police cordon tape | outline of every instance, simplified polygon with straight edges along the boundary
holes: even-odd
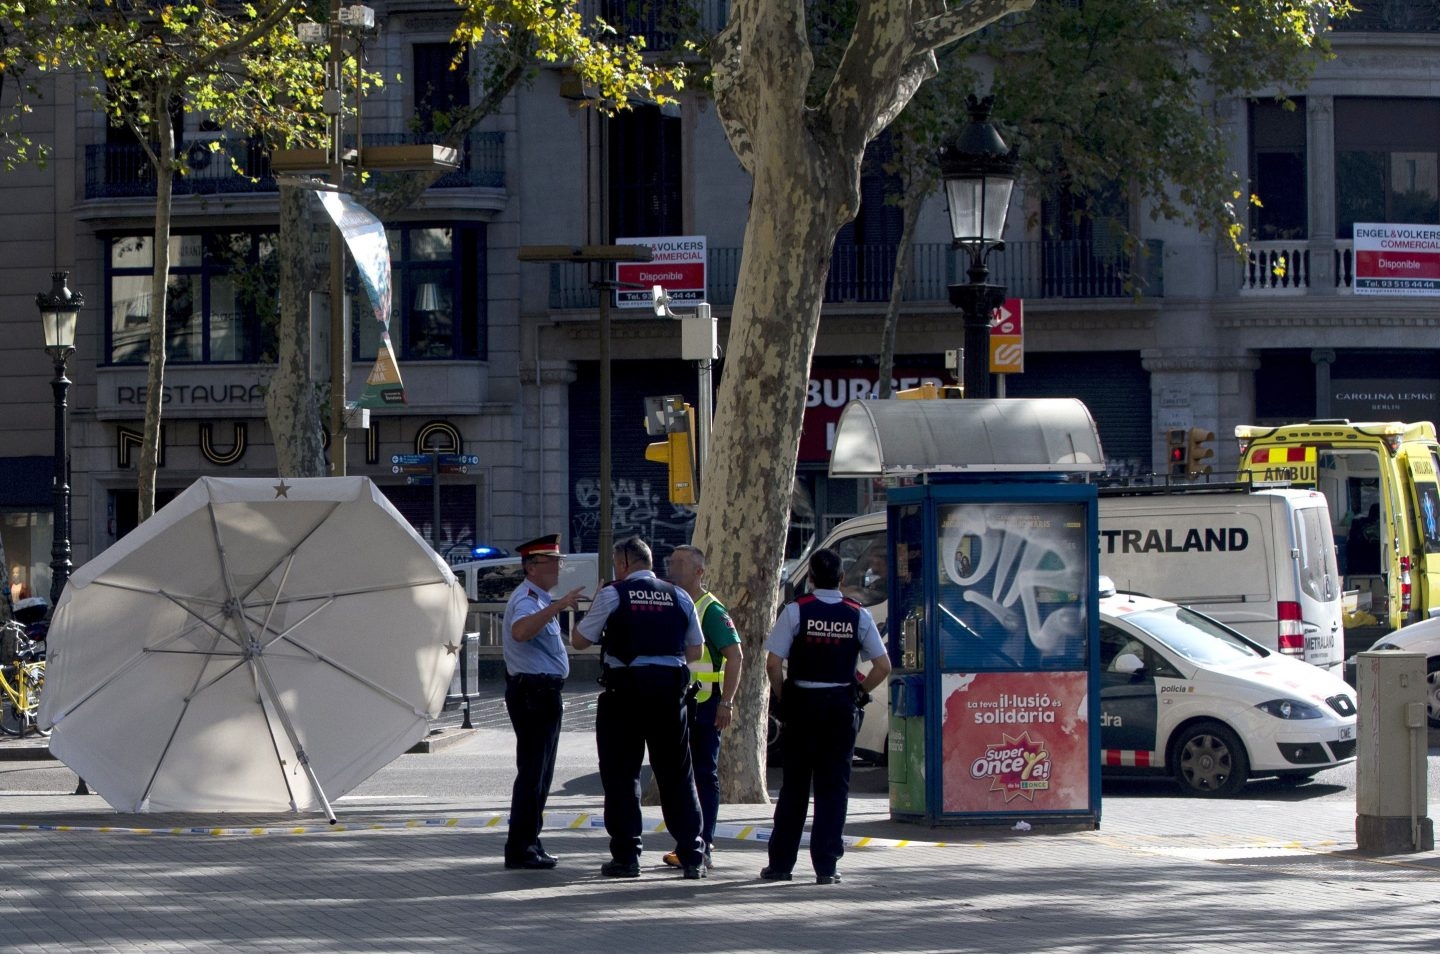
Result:
[[[0,831],[25,831],[79,833],[201,835],[215,837],[296,835],[387,830],[468,828],[500,829],[508,820],[507,813],[491,813],[482,815],[382,822],[339,823],[331,825],[265,826],[237,826],[233,827],[187,826],[156,828],[121,826],[84,826],[60,824],[0,824]],[[545,825],[551,829],[586,830],[604,830],[603,816],[592,813],[563,813],[547,812],[544,816]],[[847,835],[841,840],[849,848],[957,847],[961,843],[890,839]],[[756,825],[717,824],[715,836],[732,840],[768,842],[772,829]],[[648,833],[662,833],[666,830],[663,821],[645,820],[644,831]],[[800,844],[808,845],[810,836],[806,832]]]

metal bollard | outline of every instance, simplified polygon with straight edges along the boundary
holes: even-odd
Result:
[[[1418,653],[1383,651],[1357,654],[1357,682],[1359,705],[1357,728],[1356,834],[1358,850],[1380,854],[1408,853],[1434,850],[1433,822],[1427,815],[1427,740],[1425,655]]]
[[[473,729],[471,718],[471,696],[468,685],[469,654],[468,649],[472,636],[479,638],[477,633],[465,633],[463,636],[459,656],[461,694],[462,698],[461,704],[463,713],[462,729]]]

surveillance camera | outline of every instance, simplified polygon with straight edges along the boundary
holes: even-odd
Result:
[[[668,313],[669,307],[670,299],[663,286],[657,284],[652,286],[652,291],[651,295],[654,312],[657,317],[666,317]]]

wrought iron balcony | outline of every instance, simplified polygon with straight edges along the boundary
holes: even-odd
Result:
[[[638,3],[634,0],[587,0],[582,9],[587,19],[598,16],[623,36],[644,36],[649,50],[664,51],[674,48],[686,29],[712,35],[725,27],[729,17],[730,0],[655,0],[649,3]]]
[[[257,139],[218,139],[219,151],[211,151],[208,140],[183,144],[182,169],[173,182],[175,195],[196,195],[273,192],[277,188],[270,166],[268,147]],[[85,195],[87,199],[154,196],[154,170],[139,144],[100,144],[86,146],[86,178]],[[462,141],[460,167],[438,180],[432,188],[503,188],[505,184],[504,134],[499,132],[473,133]],[[438,137],[425,134],[366,134],[363,142],[375,145],[421,144],[440,141]]]
[[[1132,298],[1137,292],[1147,297],[1163,297],[1163,242],[1147,241],[1143,254],[1131,257],[1119,249],[1083,242],[1012,242],[990,257],[991,280],[1006,285],[1010,296],[1032,299],[1061,299]],[[826,303],[886,302],[890,296],[896,249],[893,245],[841,246],[835,247],[825,293]],[[913,245],[901,299],[910,302],[949,302],[948,285],[966,281],[967,258],[948,243],[922,243]],[[551,266],[550,308],[559,309],[593,309],[599,305],[590,265],[558,263]],[[721,306],[733,303],[738,279],[741,249],[737,247],[710,247],[707,266],[708,302]]]

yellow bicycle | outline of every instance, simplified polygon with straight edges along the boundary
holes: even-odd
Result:
[[[44,684],[45,670],[45,644],[29,640],[24,627],[18,623],[11,621],[6,623],[0,636],[0,687],[4,695],[0,700],[0,732],[13,736],[23,736],[32,732],[42,735],[50,734],[41,730],[37,721],[40,696]]]

